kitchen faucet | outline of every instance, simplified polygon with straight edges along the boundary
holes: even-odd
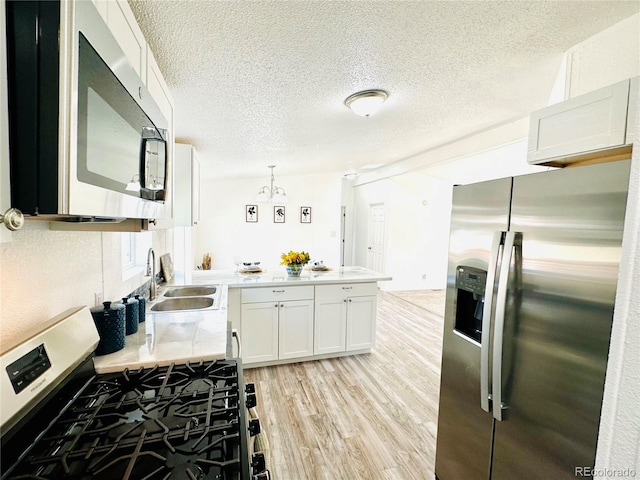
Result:
[[[153,248],[149,248],[147,256],[147,267],[146,276],[151,276],[150,296],[149,299],[150,301],[154,300],[157,296],[156,274],[155,269],[155,253]],[[151,262],[149,261],[151,256]]]

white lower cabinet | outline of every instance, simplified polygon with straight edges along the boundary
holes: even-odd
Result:
[[[313,286],[304,287],[258,288],[244,289],[241,296],[242,300],[241,313],[241,330],[243,346],[243,363],[247,364],[313,356]]]
[[[349,284],[244,288],[240,295],[240,320],[242,344],[242,357],[244,365],[276,363],[282,361],[299,359],[326,358],[330,356],[369,350],[375,346],[377,287],[376,283]]]
[[[315,305],[315,317],[316,319],[314,333],[314,354],[319,355],[346,351],[346,334],[347,304],[346,299],[340,298],[328,298],[330,299],[316,300]]]
[[[313,300],[300,300],[296,301],[281,302],[279,305],[279,338],[278,359],[284,359],[299,358],[313,355]]]
[[[349,297],[347,305],[347,321],[346,344],[346,351],[360,350],[373,348],[375,344],[376,310],[376,296],[364,296],[362,297]]]
[[[241,317],[241,326],[243,349],[243,363],[247,364],[251,363],[278,360],[278,331],[279,327],[278,316],[278,304],[273,302],[242,304]]]
[[[373,283],[369,284],[316,285],[315,301],[314,354],[318,355],[348,351],[371,349],[375,344],[375,340],[377,285]]]

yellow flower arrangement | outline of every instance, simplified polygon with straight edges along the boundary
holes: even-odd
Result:
[[[287,253],[281,253],[281,265],[306,265],[310,260],[310,253],[302,251],[300,252],[290,251]]]

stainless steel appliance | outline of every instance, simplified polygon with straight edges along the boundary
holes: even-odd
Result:
[[[168,122],[119,46],[92,1],[8,1],[6,7],[12,205],[31,217],[66,220],[133,218],[150,219],[171,217],[170,196],[166,190],[170,168],[167,145]]]
[[[267,480],[271,477],[266,469],[264,455],[251,450],[260,431],[260,422],[250,411],[255,411],[256,395],[252,384],[244,384],[240,359],[234,359],[173,363],[111,373],[96,374],[92,362],[93,350],[99,340],[88,309],[84,307],[72,312],[60,321],[0,357],[1,429],[1,480],[22,478],[55,479],[199,479]]]
[[[439,480],[575,479],[578,474],[594,464],[619,265],[630,168],[630,160],[577,167],[454,187],[443,345],[442,373],[435,473]]]

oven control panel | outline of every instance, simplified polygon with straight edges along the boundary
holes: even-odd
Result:
[[[88,307],[84,306],[68,310],[55,319],[49,326],[22,343],[0,355],[0,428],[7,432],[27,413],[31,411],[31,406],[43,398],[59,384],[63,381],[65,377],[94,351],[99,340],[99,336]]]
[[[43,373],[51,367],[51,363],[47,354],[44,344],[40,345],[16,361],[6,367],[6,371],[9,376],[10,381],[16,394],[19,393],[40,377]]]

